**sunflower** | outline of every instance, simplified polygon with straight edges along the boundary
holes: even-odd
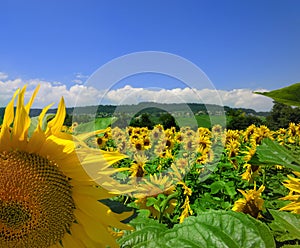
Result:
[[[228,156],[228,158],[233,158],[237,156],[239,152],[240,145],[242,145],[238,141],[234,139],[231,139],[227,141],[226,145],[226,149]]]
[[[138,153],[134,155],[134,161],[131,165],[131,167],[127,170],[131,171],[131,177],[136,179],[139,180],[146,174],[145,165],[148,160],[148,158],[143,154],[138,154]]]
[[[97,137],[95,141],[96,145],[101,149],[105,148],[106,144],[108,140],[108,139],[103,136],[99,137]]]
[[[136,198],[135,202],[140,209],[145,209],[149,210],[151,215],[155,218],[158,218],[160,215],[160,211],[155,208],[154,206],[147,204],[148,198],[151,197],[156,197],[160,194],[164,194],[164,195],[168,196],[174,193],[175,191],[175,186],[173,181],[167,176],[165,176],[154,174],[155,175],[150,175],[149,178],[143,178],[138,186],[137,191],[138,192],[134,194],[135,199]],[[169,214],[173,213],[174,210],[176,205],[176,199],[171,199],[168,203],[164,212]]]
[[[292,177],[288,175],[289,180],[286,180],[284,184],[284,186],[288,188],[290,191],[289,195],[280,199],[284,200],[288,200],[292,202],[279,210],[291,211],[293,213],[300,214],[300,173],[298,172],[292,172],[298,177]]]
[[[228,130],[226,131],[225,142],[223,143],[227,144],[230,140],[237,140],[237,142],[240,138],[240,134],[238,130]]]
[[[260,168],[258,165],[255,165],[247,163],[244,166],[245,169],[246,167],[246,170],[241,176],[243,180],[246,180],[251,183],[254,181],[255,177],[257,177],[258,176],[261,169]]]
[[[110,157],[109,153],[102,157],[98,149],[99,157],[94,156],[95,151],[87,147],[77,148],[75,142],[70,134],[61,132],[66,112],[63,97],[61,100],[55,117],[49,123],[44,131],[42,127],[44,116],[51,105],[44,108],[39,117],[37,126],[33,132],[29,132],[31,121],[29,114],[30,109],[39,87],[37,87],[27,105],[23,105],[26,86],[22,89],[17,90],[6,108],[0,133],[0,247],[17,248],[28,247],[32,248],[87,247],[118,247],[112,233],[111,228],[128,229],[128,225],[119,222],[129,214],[114,214],[109,207],[97,201],[114,196],[106,190],[95,183],[87,174],[83,167],[94,165],[107,167],[111,163],[120,159],[122,157]],[[14,112],[14,102],[17,97],[17,104]],[[85,162],[80,163],[79,157]]]
[[[245,197],[240,199],[239,199],[235,202],[233,207],[232,210],[238,212],[242,212],[246,214],[248,214],[255,218],[259,218],[261,216],[260,214],[263,207],[264,200],[261,197],[261,193],[265,190],[265,186],[262,185],[257,191],[256,188],[256,183],[253,190],[244,191],[238,189],[238,191]]]
[[[273,140],[273,132],[268,128],[264,125],[260,126],[261,127],[256,128],[250,139],[252,141],[250,142],[255,142],[257,144],[261,144],[262,140],[265,138],[269,138]]]

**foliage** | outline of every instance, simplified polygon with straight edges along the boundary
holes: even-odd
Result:
[[[262,125],[264,124],[263,120],[260,118],[256,116],[252,115],[247,115],[243,112],[240,110],[232,110],[227,113],[228,116],[231,116],[231,120],[229,122],[227,126],[228,129],[234,129],[232,130],[238,129],[243,130],[247,128],[249,126],[253,124],[257,126]]]
[[[298,123],[300,122],[300,109],[299,107],[295,108],[293,108],[290,106],[286,105],[282,103],[275,102],[269,115],[267,116],[266,121],[267,125],[273,130],[275,130],[281,128],[287,128],[291,122]]]
[[[277,241],[281,242],[295,240],[300,240],[300,215],[293,214],[291,213],[273,210],[269,210],[271,214],[274,219],[269,225],[270,228],[274,234],[275,237]]]
[[[268,164],[276,165],[277,164],[281,164],[296,171],[300,171],[300,161],[298,156],[286,148],[280,145],[276,142],[269,139],[264,139],[262,143],[262,145],[257,148],[257,154],[260,161],[261,162]]]
[[[152,129],[154,125],[150,118],[150,115],[147,113],[142,113],[141,115],[136,117],[131,120],[130,125],[130,126],[137,127],[146,127],[150,129]]]
[[[272,235],[267,226],[259,221],[240,213],[229,211],[210,211],[208,212],[199,214],[196,218],[192,216],[185,219],[184,223],[175,225],[172,229],[167,229],[164,225],[148,219],[142,218],[132,221],[131,224],[135,227],[135,231],[127,234],[119,240],[121,247],[187,247],[226,247],[230,248],[237,247],[260,247],[271,248],[276,246]]]
[[[179,127],[176,122],[174,117],[170,114],[168,113],[166,113],[162,115],[159,118],[159,123],[155,123],[158,124],[160,124],[166,129],[173,127],[176,127],[177,132],[179,129]]]

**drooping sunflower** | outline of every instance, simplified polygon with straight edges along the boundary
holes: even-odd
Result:
[[[181,185],[183,190],[184,190],[183,195],[185,196],[185,200],[181,208],[183,210],[181,214],[178,219],[179,219],[179,223],[182,223],[186,217],[187,217],[193,214],[193,212],[191,208],[189,202],[190,204],[189,198],[192,194],[192,189],[191,189],[186,185],[184,181],[181,181],[177,183],[177,185]]]
[[[189,203],[190,203],[188,195],[187,197],[186,195],[185,200],[183,206],[180,208],[183,209],[183,210],[179,218],[179,223],[182,223],[186,217],[187,217],[193,214],[193,212],[191,208]]]
[[[251,183],[254,181],[255,177],[257,177],[259,175],[261,168],[257,165],[246,163],[244,166],[245,169],[246,167],[246,170],[241,176],[243,180],[246,180]]]
[[[246,214],[248,214],[255,218],[257,218],[261,217],[261,212],[263,208],[264,201],[261,197],[261,193],[265,190],[265,186],[262,185],[257,191],[256,188],[256,183],[253,190],[249,190],[245,191],[237,189],[245,197],[239,199],[235,202],[233,207],[232,210],[238,212],[242,212]]]
[[[113,196],[108,191],[95,183],[87,174],[83,167],[97,164],[101,167],[119,159],[112,157],[107,153],[106,157],[101,155],[99,149],[99,157],[95,156],[95,152],[86,147],[76,149],[76,143],[70,134],[61,132],[66,112],[63,97],[60,102],[56,115],[47,125],[44,131],[42,125],[45,114],[51,105],[44,108],[39,117],[37,126],[33,132],[29,134],[29,129],[31,121],[29,114],[30,109],[39,87],[37,87],[27,105],[23,104],[26,86],[22,90],[17,90],[6,108],[0,132],[0,247],[28,248],[91,247],[118,247],[112,233],[112,228],[128,229],[128,226],[119,221],[123,219],[129,214],[118,215],[112,212],[110,208],[98,201]],[[17,97],[17,105],[14,112],[14,102]],[[78,153],[84,163],[79,161]]]

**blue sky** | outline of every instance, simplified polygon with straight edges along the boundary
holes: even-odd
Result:
[[[179,55],[195,64],[204,71],[218,90],[231,91],[235,89],[246,89],[255,90],[260,88],[268,90],[280,88],[300,81],[300,45],[300,1],[294,0],[259,0],[243,1],[235,0],[163,1],[153,0],[149,1],[127,0],[120,1],[84,0],[40,0],[1,0],[0,5],[0,31],[1,35],[0,56],[0,70],[6,80],[19,78],[23,83],[34,79],[42,80],[51,84],[63,85],[68,89],[78,82],[84,80],[101,66],[113,59],[130,53],[142,51],[161,51]],[[138,82],[131,78],[127,84],[143,87],[147,86],[149,79],[145,79]],[[166,88],[176,87],[176,82],[168,80]]]

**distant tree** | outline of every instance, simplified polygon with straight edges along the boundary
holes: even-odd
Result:
[[[287,128],[290,122],[299,123],[300,121],[300,109],[299,107],[295,108],[292,107],[281,103],[275,102],[274,101],[274,105],[271,111],[269,116],[267,116],[266,121],[266,123],[270,129],[275,130],[281,128]]]
[[[173,127],[176,127],[176,130],[179,130],[179,127],[176,122],[174,117],[170,114],[168,113],[166,113],[162,115],[159,118],[159,123],[162,124],[165,129]]]
[[[236,129],[240,130],[244,130],[245,129],[249,126],[253,124],[257,126],[265,124],[263,120],[260,118],[256,116],[252,115],[247,115],[243,112],[244,111],[231,109],[227,114],[230,118],[230,120],[227,126],[228,129],[231,129],[236,130]]]
[[[144,113],[139,116],[132,119],[130,123],[130,126],[137,127],[149,127],[147,128],[152,129],[154,125],[155,124],[151,121],[150,116],[148,113]]]
[[[72,126],[72,115],[66,114],[65,120],[64,121],[64,125],[69,127]]]

